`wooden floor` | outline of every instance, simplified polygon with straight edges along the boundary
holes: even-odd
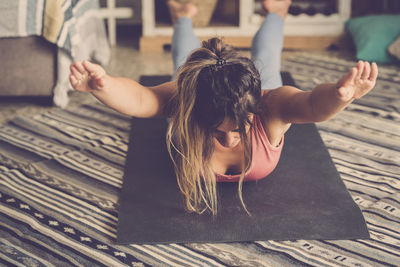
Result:
[[[306,36],[308,37],[300,36],[285,36],[284,43],[284,48],[287,49],[322,50],[327,48],[331,45],[339,42],[341,37],[342,36]],[[139,48],[141,52],[150,52],[163,51],[165,46],[171,44],[171,36],[153,36],[155,37],[141,36],[140,41]],[[236,47],[243,48],[250,48],[252,39],[251,37],[224,37],[225,42],[230,44]],[[207,37],[200,37],[200,40],[205,40],[211,37],[209,36]]]

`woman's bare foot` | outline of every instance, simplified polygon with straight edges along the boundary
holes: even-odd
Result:
[[[289,8],[291,4],[291,0],[264,0],[262,4],[264,9],[269,13],[276,13],[284,19],[285,19],[288,12]]]
[[[194,4],[188,3],[180,3],[174,0],[167,0],[167,3],[172,21],[175,24],[176,20],[182,17],[187,17],[192,18],[196,15],[198,11],[196,6]]]

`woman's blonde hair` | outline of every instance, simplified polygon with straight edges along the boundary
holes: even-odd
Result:
[[[244,208],[248,213],[242,197],[242,185],[245,173],[251,164],[251,150],[245,129],[246,124],[250,124],[249,115],[257,112],[261,93],[261,84],[259,74],[251,60],[242,56],[231,47],[225,44],[218,37],[203,42],[202,48],[197,49],[191,53],[184,64],[179,70],[177,76],[177,85],[178,89],[171,102],[169,107],[171,118],[167,133],[167,145],[170,156],[173,161],[179,187],[184,197],[185,206],[188,211],[200,213],[209,210],[213,215],[217,215],[217,195],[216,178],[210,164],[210,159],[214,149],[212,132],[227,118],[238,124],[241,140],[244,148],[244,162],[238,188],[240,200]]]

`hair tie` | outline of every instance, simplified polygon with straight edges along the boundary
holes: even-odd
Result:
[[[222,66],[226,64],[226,60],[220,57],[219,57],[216,62],[216,66]]]

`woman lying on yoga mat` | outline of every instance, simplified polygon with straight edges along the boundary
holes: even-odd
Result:
[[[283,23],[290,4],[290,0],[265,0],[262,5],[268,13],[263,23],[253,39],[251,50],[252,60],[240,55],[233,49],[216,37],[203,43],[201,49],[199,39],[194,35],[191,18],[196,15],[197,9],[191,4],[181,4],[174,1],[167,1],[174,24],[174,31],[172,39],[172,54],[176,72],[173,81],[153,87],[145,87],[130,79],[109,76],[101,66],[85,61],[72,63],[71,68],[70,82],[75,89],[84,92],[90,92],[105,104],[122,113],[132,116],[146,118],[160,116],[170,118],[167,140],[168,149],[174,162],[178,183],[186,201],[187,210],[200,213],[207,209],[216,215],[217,209],[216,181],[238,181],[240,198],[244,207],[241,190],[243,181],[260,179],[272,172],[278,162],[284,141],[284,135],[292,123],[309,123],[327,120],[342,110],[354,100],[366,94],[374,87],[378,73],[377,64],[360,61],[342,78],[336,83],[322,84],[310,91],[303,91],[291,86],[282,86],[280,71],[280,61],[283,42]]]

